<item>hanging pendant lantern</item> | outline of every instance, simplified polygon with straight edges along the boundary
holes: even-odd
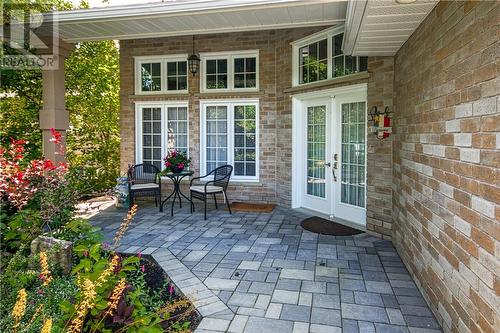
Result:
[[[192,49],[192,53],[188,58],[188,63],[189,71],[193,74],[191,75],[195,76],[199,69],[200,60],[199,56],[195,53],[195,37],[193,34],[193,42]]]

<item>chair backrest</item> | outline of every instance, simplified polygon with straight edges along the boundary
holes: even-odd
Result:
[[[139,164],[137,165],[133,165],[129,167],[128,172],[128,177],[134,184],[155,183],[160,172],[160,170],[155,166],[151,164]]]
[[[217,168],[212,171],[214,174],[214,185],[222,187],[226,190],[229,181],[233,170],[233,167],[230,165],[225,165]]]

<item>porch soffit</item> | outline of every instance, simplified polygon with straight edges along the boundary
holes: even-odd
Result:
[[[148,38],[213,33],[247,31],[313,26],[324,26],[344,23],[347,7],[347,0],[276,0],[272,1],[256,0],[183,0],[165,2],[56,12],[52,19],[58,22],[59,35],[65,41],[72,43],[84,41]],[[51,20],[49,14],[47,22]]]
[[[395,0],[358,0],[360,1],[349,1],[346,17],[345,36],[343,44],[343,49],[344,53],[359,56],[393,56],[413,33],[438,2],[438,0],[417,0],[413,2],[404,4],[399,3]]]

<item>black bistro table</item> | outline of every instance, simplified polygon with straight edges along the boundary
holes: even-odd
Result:
[[[171,206],[171,216],[173,216],[173,211],[176,198],[179,198],[179,204],[182,209],[182,201],[181,196],[185,198],[192,205],[192,201],[185,195],[184,195],[180,189],[180,183],[183,178],[193,175],[195,171],[185,170],[177,173],[169,172],[162,175],[162,176],[167,177],[173,182],[174,188],[171,194],[165,199],[161,203],[160,208],[160,212],[163,212],[163,206],[173,195],[173,200]],[[161,181],[161,176],[159,180]]]

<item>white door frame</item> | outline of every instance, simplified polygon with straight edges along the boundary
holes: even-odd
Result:
[[[304,93],[292,96],[292,208],[299,208],[303,207],[303,196],[305,183],[304,181],[305,164],[304,153],[305,143],[303,117],[304,108],[308,100],[320,98],[330,99],[331,103],[330,107],[333,111],[335,97],[342,94],[355,93],[360,93],[364,96],[366,102],[367,90],[367,83],[353,85]],[[332,212],[330,212],[330,217],[333,218]]]

